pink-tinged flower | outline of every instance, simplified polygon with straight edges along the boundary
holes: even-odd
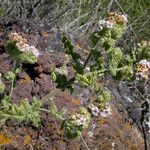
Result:
[[[138,72],[140,73],[136,73],[136,80],[138,81],[147,80],[148,78],[148,74],[144,74],[144,72]]]
[[[145,65],[149,68],[147,69],[150,69],[150,62],[145,59],[144,59],[140,61],[139,64],[144,65]]]

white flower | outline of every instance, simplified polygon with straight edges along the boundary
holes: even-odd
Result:
[[[68,75],[68,71],[66,67],[67,66],[63,66],[59,68],[56,68],[55,70],[56,72],[62,75],[68,76],[66,75]]]
[[[104,19],[103,19],[99,21],[99,25],[105,25],[106,24],[106,20]]]
[[[19,43],[21,42],[26,43],[27,43],[27,40],[17,33],[16,32],[12,32],[9,36],[9,40],[10,39]]]
[[[90,67],[86,67],[86,69],[85,67],[86,71],[90,72],[88,71],[90,71]]]
[[[98,107],[97,107],[92,104],[90,104],[89,107],[93,116],[98,116],[99,112],[99,111]]]
[[[144,59],[140,61],[139,64],[146,65],[147,64],[147,60],[145,59]]]
[[[102,117],[107,117],[111,115],[112,114],[112,110],[110,104],[108,103],[106,103],[104,107],[104,108],[101,113],[100,113]]]
[[[110,28],[109,29],[113,28],[113,23],[109,21],[106,21],[106,28]]]
[[[102,117],[107,117],[111,115],[112,113],[112,112],[111,108],[106,108],[108,109],[105,109],[100,113]]]
[[[78,126],[84,125],[86,122],[86,117],[80,114],[77,113],[73,115],[72,118],[74,120],[74,124]]]
[[[79,60],[79,63],[82,65],[84,65],[84,62],[81,60]]]
[[[16,43],[16,45],[19,51],[23,52],[27,52],[28,50],[29,45],[22,42],[18,43]]]
[[[106,23],[105,19],[101,20],[99,22],[99,27],[100,31],[105,27]]]
[[[38,57],[40,54],[40,53],[34,46],[30,46],[29,49],[34,55],[38,58]]]
[[[109,29],[113,28],[113,23],[109,21],[107,21],[104,19],[99,21],[99,27],[101,31],[103,28],[108,28]]]
[[[29,46],[29,45],[22,42],[18,43],[16,43],[16,45],[19,50],[19,51],[24,52],[30,52],[38,58],[38,57],[40,54],[40,52],[33,46]]]
[[[144,74],[144,72],[139,72],[137,73],[136,74],[136,79],[137,81],[146,80],[148,79],[148,74]]]
[[[150,62],[147,62],[147,66],[149,70],[150,68]]]
[[[75,124],[78,126],[84,125],[86,122],[86,118],[82,117],[80,118],[76,120],[75,119]]]
[[[128,23],[128,16],[129,15],[126,14],[122,15],[122,17],[126,23],[127,21]]]

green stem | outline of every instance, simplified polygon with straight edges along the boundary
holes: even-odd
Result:
[[[98,44],[99,40],[93,45],[92,49],[89,54],[86,60],[85,61],[84,65],[83,66],[83,70],[85,68],[88,62],[92,55],[93,49],[95,49]]]
[[[117,68],[116,71],[119,71],[123,69],[123,67],[119,68]]]
[[[51,114],[51,111],[43,108],[40,108],[41,111],[47,112]],[[62,120],[66,120],[65,119],[56,114],[56,117]]]
[[[14,71],[13,71],[15,75],[15,76],[11,82],[10,91],[9,96],[10,101],[11,99],[14,87],[14,85],[16,77],[16,70],[18,66],[18,63],[16,63],[14,69]]]
[[[50,101],[50,97],[51,98],[59,92],[61,91],[58,89],[56,89],[54,90],[45,96],[40,100],[42,104],[48,101],[49,99]]]
[[[11,82],[10,91],[9,95],[9,99],[11,99],[13,91],[14,87],[13,89],[14,85],[15,77]]]
[[[85,68],[88,62],[91,57],[92,53],[92,50],[91,50],[86,60],[85,61],[84,65],[83,66],[83,70]]]

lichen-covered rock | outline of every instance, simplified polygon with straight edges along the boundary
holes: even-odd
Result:
[[[18,125],[15,121],[7,121],[5,125],[1,127],[0,137],[1,137],[10,142],[8,143],[2,143],[2,139],[0,139],[0,148],[8,150],[14,149],[21,150],[33,149],[42,150],[74,150],[87,149],[84,142],[86,142],[89,149],[94,150],[144,150],[144,140],[142,130],[140,123],[141,116],[140,115],[140,111],[134,111],[139,109],[141,105],[141,101],[133,93],[131,88],[131,92],[125,83],[117,85],[109,76],[101,80],[98,81],[105,85],[111,92],[111,100],[110,104],[111,110],[111,115],[105,115],[106,117],[99,112],[91,121],[88,128],[85,129],[82,134],[82,138],[79,138],[72,140],[67,139],[66,134],[62,127],[61,121],[47,112],[41,111],[41,127],[35,128],[28,124],[22,124]],[[61,41],[62,32],[57,29],[52,29],[41,26],[34,22],[30,21],[18,21],[8,24],[4,30],[0,35],[2,40],[0,47],[0,72],[2,75],[3,81],[5,85],[5,94],[9,95],[10,87],[9,81],[4,78],[3,77],[8,71],[13,71],[16,62],[6,54],[3,42],[6,42],[9,34],[8,31],[13,32],[17,32],[25,38],[30,46],[34,45],[40,52],[37,62],[33,64],[24,63],[18,64],[21,71],[20,73],[16,75],[15,87],[12,96],[12,102],[18,104],[20,103],[21,99],[26,98],[30,100],[34,96],[40,99],[55,89],[58,85],[52,80],[52,73],[53,69],[62,67],[67,60],[63,44]],[[64,108],[71,114],[76,112],[79,108],[84,106],[95,99],[96,95],[90,87],[84,89],[79,83],[75,83],[72,87],[71,93],[67,88],[56,94],[53,99],[60,112]],[[72,79],[76,73],[71,63],[69,61],[66,65],[68,75],[66,78],[66,82]],[[84,59],[89,49],[85,49],[78,44],[75,48],[76,53],[79,49],[79,52]],[[50,101],[47,101],[46,107],[50,106]],[[73,44],[77,44],[76,39]]]

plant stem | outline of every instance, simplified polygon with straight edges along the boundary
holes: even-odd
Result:
[[[83,70],[85,68],[92,54],[92,50],[91,50],[83,66]]]
[[[40,100],[42,104],[49,100],[51,98],[59,92],[61,91],[58,89],[56,89],[54,90],[45,96]]]
[[[14,83],[16,78],[16,70],[18,66],[18,63],[15,63],[14,71],[13,71],[15,75],[15,76],[11,82],[10,91],[9,96],[10,101],[11,99],[14,87]]]
[[[11,99],[13,91],[14,87],[13,89],[14,85],[15,77],[11,82],[10,92],[9,95],[9,99]]]
[[[80,136],[87,150],[90,150],[82,136],[82,133]]]
[[[85,68],[90,58],[91,58],[93,49],[95,49],[98,44],[99,40],[93,45],[93,46],[86,60],[85,61],[84,65],[83,66],[83,70]]]
[[[43,108],[40,108],[41,111],[47,112],[51,114],[51,111]],[[65,119],[61,117],[58,115],[57,114],[57,118],[62,119],[60,120],[65,120]]]

